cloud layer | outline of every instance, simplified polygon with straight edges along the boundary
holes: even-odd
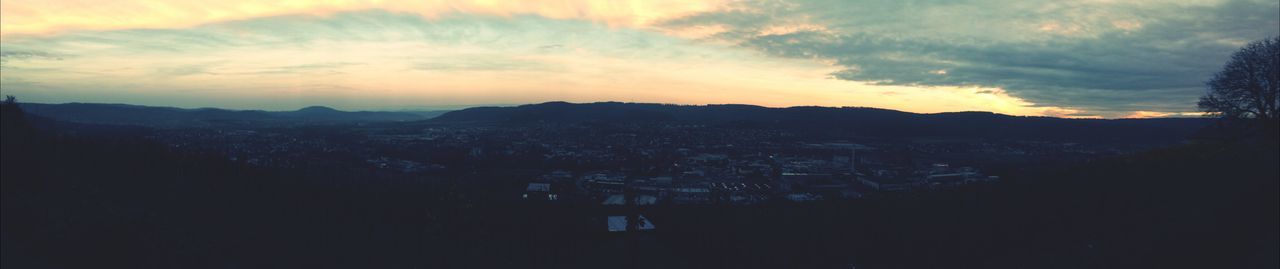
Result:
[[[882,3],[845,3],[838,1],[745,2],[729,10],[702,13],[662,22],[663,26],[678,29],[721,29],[702,38],[730,42],[777,56],[827,61],[844,68],[830,75],[835,78],[884,85],[931,86],[974,86],[1004,88],[1012,95],[1042,106],[1077,108],[1092,114],[1112,116],[1133,111],[1172,112],[1188,111],[1203,91],[1202,82],[1219,68],[1231,53],[1246,42],[1280,34],[1280,2],[1224,1],[1111,2],[1107,1],[889,1]]]
[[[555,100],[588,101],[609,100],[684,103],[747,103],[778,106],[800,105],[873,106],[921,112],[981,110],[1024,115],[1085,116],[1112,117],[1189,114],[1206,81],[1241,44],[1280,33],[1280,2],[1215,0],[1195,1],[1081,1],[945,0],[858,2],[817,0],[724,2],[720,1],[485,1],[393,3],[374,1],[285,2],[267,5],[254,2],[121,1],[111,5],[78,2],[13,0],[0,3],[0,90],[50,101],[109,101],[250,108],[304,106],[318,103],[361,108],[424,104],[515,103]]]
[[[164,1],[142,0],[84,1],[74,0],[7,0],[0,3],[0,33],[7,35],[38,35],[81,30],[107,30],[190,27],[211,23],[286,15],[306,15],[321,16],[353,11],[380,10],[397,13],[412,14],[433,18],[455,14],[468,14],[503,17],[531,15],[555,19],[576,19],[616,26],[638,26],[654,21],[712,9],[724,4],[718,0],[656,0],[634,1],[584,0],[466,0],[388,1],[366,0],[290,1],[223,0],[219,1],[177,0]]]

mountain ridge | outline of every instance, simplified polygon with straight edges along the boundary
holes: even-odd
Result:
[[[881,108],[801,106],[780,108],[738,104],[684,105],[647,103],[604,102],[588,103],[547,102],[506,107],[476,107],[446,112],[434,117],[430,113],[416,112],[344,111],[322,106],[311,106],[291,111],[233,110],[214,108],[191,109],[120,104],[73,103],[59,104],[22,103],[21,107],[32,114],[70,122],[115,125],[131,125],[162,128],[189,128],[264,125],[278,126],[375,122],[440,124],[495,123],[506,124],[571,123],[668,123],[705,125],[732,128],[773,129],[814,133],[835,133],[849,137],[994,139],[1114,142],[1154,141],[1171,142],[1194,137],[1213,122],[1205,118],[1099,119],[1077,119],[1034,116],[1018,116],[979,111],[916,113]]]
[[[1129,141],[1146,139],[1179,140],[1190,137],[1210,124],[1211,120],[1202,118],[1098,119],[1079,119],[1036,116],[1018,116],[978,111],[931,113],[914,113],[880,108],[800,106],[780,108],[735,104],[685,105],[609,102],[586,103],[549,102],[509,107],[476,107],[449,112],[427,121],[441,123],[487,122],[512,124],[531,123],[655,123],[659,122],[705,124],[730,127],[741,126],[795,130],[850,132],[859,136],[872,137],[920,137],[1076,140],[1120,140]]]
[[[20,103],[21,108],[31,114],[64,121],[79,123],[144,126],[162,128],[210,127],[241,123],[302,124],[344,123],[353,122],[389,122],[422,120],[430,118],[420,113],[402,112],[358,111],[343,111],[323,106],[312,106],[290,111],[238,110],[205,107],[188,109],[184,108],[122,104],[80,103],[47,104],[37,103]]]

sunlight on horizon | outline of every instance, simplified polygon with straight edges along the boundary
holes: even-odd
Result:
[[[1074,6],[1045,6],[1062,10],[1044,18],[1000,24],[988,40],[976,39],[991,33],[949,31],[950,27],[918,28],[918,22],[896,17],[862,18],[847,23],[840,13],[826,14],[822,3],[797,2],[649,1],[430,1],[411,4],[374,1],[290,1],[282,3],[120,1],[110,5],[70,1],[5,1],[0,8],[0,83],[3,92],[31,102],[98,102],[187,107],[284,110],[314,105],[363,110],[429,106],[538,103],[549,101],[593,102],[604,101],[692,104],[740,103],[775,107],[798,106],[863,106],[916,112],[985,111],[1016,115],[1068,117],[1155,117],[1195,115],[1196,78],[1163,83],[1146,78],[1191,73],[1207,78],[1219,62],[1190,67],[1147,67],[1141,57],[1119,62],[1112,57],[1062,60],[1110,66],[1090,67],[1054,63],[1038,68],[1009,58],[1064,54],[1049,46],[1092,48],[1099,42],[1163,29],[1157,17],[1139,17],[1137,11],[1175,8],[1143,4],[1076,3],[1091,8],[1111,8],[1097,15],[1077,14]],[[1092,73],[1091,69],[1154,70],[1134,77]],[[909,39],[932,31],[936,44],[920,45]],[[1214,2],[1176,6],[1187,9],[1205,9],[1226,5]],[[1215,36],[1203,37],[1215,40],[1249,40],[1252,36]],[[1213,60],[1231,50],[1192,55]],[[1002,19],[972,16],[973,25]],[[754,22],[736,17],[763,16],[771,21]],[[1030,12],[1033,7],[1008,5],[1011,9]],[[875,7],[896,12],[902,6]],[[914,26],[919,32],[900,31]]]

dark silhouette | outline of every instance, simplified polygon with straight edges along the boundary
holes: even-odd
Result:
[[[1280,98],[1280,37],[1276,37],[1252,42],[1235,52],[1220,72],[1216,73],[1213,78],[1206,83],[1209,89],[1207,94],[1200,99],[1198,107],[1209,115],[1223,119],[1230,123],[1261,131],[1266,139],[1275,139],[1280,121],[1280,107],[1276,106]]]
[[[19,106],[28,113],[70,122],[97,124],[129,125],[162,128],[220,127],[258,125],[290,126],[320,124],[335,124],[359,122],[385,122],[408,121],[429,119],[430,115],[407,112],[358,111],[343,111],[321,106],[313,106],[291,111],[233,110],[213,108],[185,109],[169,107],[140,106],[136,105],[81,103],[53,104],[23,103]]]
[[[985,112],[960,112],[925,114],[864,107],[801,107],[773,108],[749,105],[679,105],[611,102],[583,103],[550,102],[512,107],[478,107],[449,112],[428,121],[438,123],[461,122],[485,122],[507,124],[568,123],[656,123],[695,124],[742,128],[841,132],[863,137],[919,137],[977,139],[1042,139],[1064,141],[1102,141],[1131,143],[1179,141],[1211,123],[1201,118],[1115,119],[1067,119],[1061,118],[1014,116]]]
[[[902,194],[857,200],[745,205],[651,205],[643,214],[660,228],[647,234],[621,237],[605,232],[598,219],[606,210],[597,206],[484,200],[478,193],[522,185],[499,178],[421,178],[393,181],[377,173],[359,171],[266,169],[228,161],[225,156],[176,153],[145,139],[112,139],[54,134],[32,126],[62,126],[24,113],[16,103],[8,100],[0,109],[2,200],[3,268],[328,268],[606,268],[630,265],[641,268],[959,268],[1276,268],[1280,243],[1276,150],[1247,144],[1213,143],[1188,144],[1081,164],[1056,166],[1007,174],[1004,182],[935,192]]]

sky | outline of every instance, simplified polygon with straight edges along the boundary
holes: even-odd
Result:
[[[776,107],[816,105],[874,107],[916,112],[985,111],[1016,115],[1106,118],[1196,116],[1195,102],[1205,91],[1204,84],[1241,45],[1280,34],[1280,0],[1080,0],[726,1],[720,0],[412,1],[154,1],[0,0],[0,92],[30,103],[88,102],[243,109],[290,110],[318,104],[349,110],[393,110],[559,101],[582,102],[610,101],[687,104],[749,104]]]

